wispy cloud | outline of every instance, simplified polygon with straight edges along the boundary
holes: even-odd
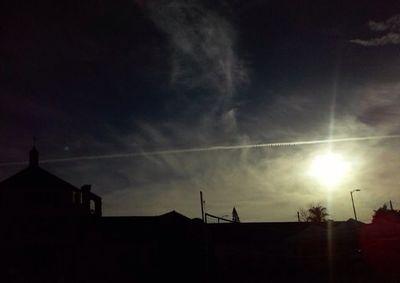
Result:
[[[364,91],[357,115],[358,119],[364,123],[373,127],[377,130],[378,129],[385,134],[398,131],[400,128],[400,124],[398,118],[400,113],[399,109],[400,105],[400,85],[396,83],[391,84],[382,84],[368,87]]]
[[[391,32],[381,37],[371,39],[367,40],[357,39],[351,40],[352,43],[358,44],[364,46],[382,46],[390,44],[400,44],[400,34],[395,32]]]
[[[167,35],[170,42],[171,49],[169,55],[171,59],[171,83],[191,89],[205,87],[214,92],[224,97],[229,97],[234,94],[238,86],[242,84],[247,78],[246,71],[242,62],[236,54],[235,49],[236,32],[226,17],[222,16],[214,9],[207,8],[206,1],[165,0],[163,1],[147,1],[145,6],[151,18],[157,27]]]
[[[237,133],[237,119],[238,111],[235,107],[235,97],[240,87],[248,81],[248,72],[243,61],[237,53],[237,33],[232,22],[233,15],[228,11],[230,6],[228,1],[182,0],[151,0],[138,2],[148,16],[159,30],[165,35],[169,46],[165,52],[165,56],[169,58],[170,67],[169,80],[174,93],[188,97],[194,94],[202,93],[202,99],[198,106],[192,99],[187,101],[186,109],[202,109],[197,112],[194,124],[208,132],[212,129],[217,133],[213,136],[235,137]]]
[[[372,21],[369,22],[368,25],[371,31],[376,32],[385,32],[386,34],[376,37],[368,39],[355,39],[349,41],[351,42],[360,45],[368,47],[375,46],[383,46],[391,44],[396,44],[394,45],[400,44],[400,15],[396,15],[384,21],[380,22]]]

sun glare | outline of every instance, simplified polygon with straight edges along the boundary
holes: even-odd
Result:
[[[341,182],[348,172],[350,167],[348,162],[346,161],[339,155],[331,153],[327,153],[322,155],[316,156],[312,162],[310,170],[310,174],[318,180],[322,184],[326,186],[331,187],[336,185]]]

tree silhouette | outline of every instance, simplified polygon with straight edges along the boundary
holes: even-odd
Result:
[[[300,209],[299,213],[300,215],[300,219],[305,222],[312,222],[316,223],[323,222],[327,221],[327,217],[330,215],[327,213],[327,209],[323,206],[319,204],[317,205],[311,205],[307,210],[303,209]]]
[[[395,222],[400,223],[400,211],[389,209],[388,208],[386,204],[384,204],[384,205],[376,210],[374,210],[374,214],[372,220],[373,223],[392,222]]]
[[[235,207],[234,206],[232,213],[232,221],[238,223],[240,223],[240,219]]]

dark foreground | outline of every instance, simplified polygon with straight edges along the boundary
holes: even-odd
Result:
[[[198,219],[192,220],[174,212],[157,217],[109,217],[70,219],[33,219],[24,218],[2,220],[0,241],[1,249],[0,282],[158,282],[162,281],[175,282],[400,282],[400,224],[364,224],[350,220],[346,222],[335,222],[322,224],[302,223],[288,223],[204,224]]]

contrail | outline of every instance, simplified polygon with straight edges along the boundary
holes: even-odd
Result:
[[[285,142],[271,143],[248,144],[240,145],[235,145],[217,146],[193,148],[179,149],[164,150],[144,152],[126,153],[103,155],[82,156],[66,158],[50,159],[41,160],[41,163],[57,163],[62,162],[83,161],[88,160],[111,159],[117,158],[140,157],[159,155],[161,155],[191,153],[213,151],[235,150],[244,149],[260,148],[277,147],[320,144],[329,143],[351,142],[356,141],[382,140],[384,139],[395,139],[400,138],[400,135],[384,135],[382,136],[356,137],[333,139],[325,139],[306,141]],[[0,163],[0,167],[26,164],[26,161],[19,161],[15,162],[8,162]]]

